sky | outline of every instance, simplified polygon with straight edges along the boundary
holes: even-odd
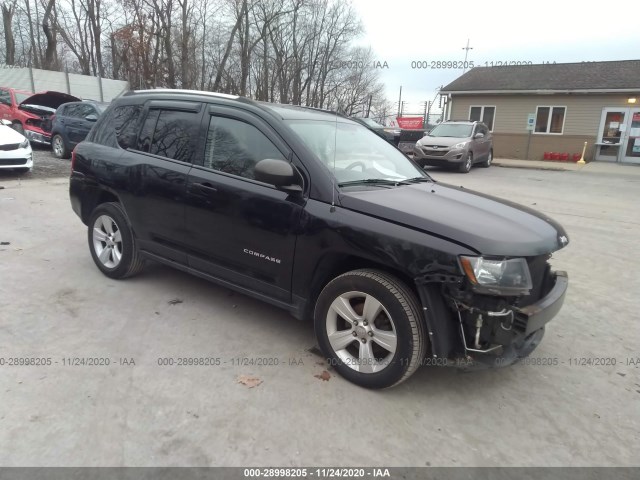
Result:
[[[572,62],[640,59],[640,32],[637,22],[640,17],[640,4],[635,0],[605,3],[592,0],[552,0],[518,1],[488,0],[480,1],[456,0],[433,2],[426,0],[351,0],[365,28],[365,34],[358,39],[358,45],[371,46],[377,60],[371,68],[377,68],[386,87],[387,98],[397,104],[401,85],[402,100],[406,101],[405,112],[420,113],[419,102],[435,99],[439,86],[448,84],[463,74],[464,69],[418,68],[439,61],[465,61],[465,48],[469,39],[468,61],[473,61],[475,66],[484,66],[486,62]]]

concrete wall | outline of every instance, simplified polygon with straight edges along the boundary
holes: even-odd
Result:
[[[0,86],[13,88],[35,92],[50,90],[64,92],[84,99],[109,102],[129,89],[128,82],[101,78],[97,77],[36,69],[24,68],[9,68],[5,64],[4,68],[0,65]]]
[[[628,107],[627,101],[628,95],[592,95],[576,94],[569,95],[454,95],[451,105],[451,119],[469,119],[470,106],[495,106],[494,129],[494,153],[496,157],[524,159],[529,134],[526,129],[527,114],[531,113],[536,114],[536,106],[566,106],[564,129],[563,134],[550,134],[532,133],[528,159],[541,160],[545,151],[573,153],[581,153],[585,141],[589,142],[586,159],[592,159],[603,107]]]

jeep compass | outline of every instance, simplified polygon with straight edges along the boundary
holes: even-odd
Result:
[[[568,285],[566,273],[551,270],[550,254],[569,243],[566,231],[546,215],[508,201],[435,181],[392,145],[363,126],[337,114],[294,106],[264,103],[225,94],[161,89],[131,92],[116,99],[73,153],[70,192],[71,206],[87,227],[89,250],[97,267],[108,277],[120,279],[139,273],[147,260],[160,262],[283,308],[299,319],[312,319],[319,348],[341,376],[363,387],[386,388],[404,381],[422,364],[489,366],[506,366],[529,354],[539,344],[547,323],[560,311]]]

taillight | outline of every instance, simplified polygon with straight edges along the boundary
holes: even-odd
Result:
[[[75,166],[76,156],[76,152],[77,146],[72,150],[71,157],[71,170],[73,171]]]

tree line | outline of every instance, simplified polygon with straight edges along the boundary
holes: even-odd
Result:
[[[240,95],[259,100],[324,108],[337,108],[349,115],[381,117],[391,114],[392,106],[385,98],[375,56],[370,48],[354,44],[363,31],[363,26],[350,2],[342,0],[1,0],[4,42],[0,47],[0,60],[6,64],[98,76],[128,81],[132,88],[179,88],[214,91]]]

